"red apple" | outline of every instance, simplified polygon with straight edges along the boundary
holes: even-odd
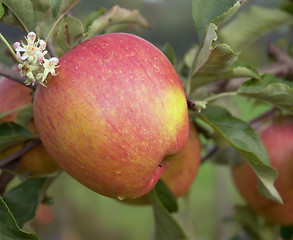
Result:
[[[79,44],[60,58],[56,76],[49,77],[47,87],[38,86],[34,100],[34,115],[36,126],[43,143],[50,154],[62,167],[68,173],[77,180],[96,192],[106,196],[122,199],[139,197],[150,191],[167,168],[172,164],[175,157],[183,148],[188,138],[189,127],[187,106],[184,92],[179,78],[174,68],[162,52],[153,45],[139,37],[130,34],[120,33],[113,33],[98,36]]]
[[[18,168],[18,174],[28,174],[31,176],[37,176],[52,173],[60,169],[58,165],[53,161],[44,148],[42,144],[40,144],[20,157]],[[19,107],[23,107],[32,103],[32,90],[23,85],[22,85],[7,78],[3,77],[0,80],[0,112],[3,113]],[[0,161],[12,154],[16,152],[22,148],[24,143],[21,143],[4,150],[0,154]],[[4,117],[0,119],[0,123],[7,121],[12,121],[16,123],[18,111]],[[37,133],[32,120],[28,127],[33,133]]]
[[[32,93],[33,91],[27,87],[9,79],[5,77],[1,77],[0,80],[0,112],[3,113],[10,111],[10,110],[28,105],[32,103]],[[6,121],[11,121],[16,122],[16,117],[18,113],[19,112],[15,112],[11,114],[10,114],[3,118],[0,118],[0,123],[2,123]],[[16,70],[15,66],[14,69]]]
[[[293,121],[292,117],[283,117],[278,119],[271,125],[264,130],[260,132],[260,136],[269,155],[272,167],[276,169],[279,173],[279,175],[275,182],[275,187],[279,192],[284,202],[283,205],[277,203],[262,196],[257,189],[257,177],[247,162],[244,162],[238,166],[232,169],[232,174],[237,188],[250,207],[265,218],[269,222],[273,224],[289,225],[293,225],[293,155]]]
[[[160,179],[167,185],[176,198],[182,196],[186,194],[190,188],[196,177],[200,163],[201,155],[201,147],[197,132],[195,127],[193,123],[190,123],[189,137],[185,146],[181,152],[175,156],[174,162],[164,173]],[[132,204],[148,204],[150,203],[146,194],[140,198],[123,201],[124,202]]]

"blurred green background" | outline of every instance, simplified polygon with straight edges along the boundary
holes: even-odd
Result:
[[[62,173],[56,182],[50,188],[48,194],[53,198],[52,211],[52,219],[47,223],[35,222],[31,224],[43,240],[93,240],[97,239],[118,240],[150,240],[154,225],[151,206],[140,207],[127,205],[116,200],[101,196],[84,187],[65,173]],[[232,220],[234,204],[243,202],[233,187],[229,168],[207,162],[201,165],[198,175],[189,194],[179,200],[180,212],[174,216],[184,227],[190,239],[205,240],[215,239],[220,240],[226,240],[240,229]],[[151,30],[142,30],[138,34],[158,46],[168,42],[172,45],[178,58],[182,59],[184,54],[197,40],[193,25],[191,9],[192,0],[87,0],[83,0],[73,11],[73,15],[85,20],[89,12],[100,7],[112,8],[115,4],[125,8],[138,9],[150,24]],[[254,64],[260,65],[268,60],[265,51],[266,46],[262,43],[267,39],[263,39],[251,46],[249,51],[243,51],[243,58],[247,59]],[[236,103],[242,107],[241,117],[247,121],[266,109],[264,106],[255,104],[242,98],[234,98]],[[0,29],[10,42],[18,41],[23,38],[24,33],[13,27],[6,27],[0,24]],[[268,5],[280,4],[281,1],[257,0],[259,1],[248,1],[246,8],[251,4]],[[1,61],[11,65],[9,58],[5,58],[3,45],[1,42]],[[255,57],[255,51],[259,53]]]

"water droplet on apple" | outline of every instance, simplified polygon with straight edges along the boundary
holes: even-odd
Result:
[[[115,170],[115,172],[114,170],[115,174],[119,175],[120,173],[121,175],[121,170]]]
[[[122,201],[123,199],[124,201],[125,197],[124,195],[120,195],[116,198],[118,198],[118,200]]]

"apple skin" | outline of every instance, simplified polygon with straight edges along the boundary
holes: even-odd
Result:
[[[41,144],[26,153],[20,157],[18,166],[17,173],[21,174],[25,174],[31,176],[37,176],[49,174],[61,169],[53,160],[48,154],[43,145]],[[32,90],[25,86],[9,79],[5,77],[0,77],[0,112],[6,112],[13,109],[27,105],[32,103]],[[0,160],[5,158],[16,152],[22,148],[24,143],[19,143],[5,150],[0,153]],[[18,112],[13,112],[15,113],[10,114],[5,117],[0,119],[0,123],[7,121],[11,121],[16,122]],[[28,129],[34,133],[36,133],[36,129],[32,120],[27,127]],[[17,69],[14,67],[15,71]]]
[[[34,101],[34,117],[37,129],[44,145],[49,153],[65,171],[78,181],[99,194],[120,199],[140,197],[150,191],[164,172],[173,162],[174,156],[182,150],[188,138],[189,126],[187,103],[181,82],[174,68],[162,52],[152,44],[141,38],[131,34],[121,33],[111,33],[97,36],[78,45],[61,57],[59,63],[60,67],[56,69],[57,75],[48,78],[47,88],[39,86],[36,91]]]
[[[190,122],[189,136],[186,144],[183,149],[180,153],[176,155],[174,162],[164,173],[160,179],[167,185],[176,198],[180,197],[184,195],[188,192],[194,181],[197,175],[200,164],[201,156],[201,146],[196,129],[193,123]],[[122,201],[127,203],[141,205],[150,204],[147,194],[139,198]]]
[[[236,186],[240,193],[246,201],[248,205],[267,220],[270,224],[289,225],[293,224],[293,165],[293,118],[288,116],[283,116],[283,117],[276,119],[274,123],[262,131],[260,132],[260,136],[268,153],[271,162],[271,166],[279,172],[279,176],[275,181],[275,186],[284,201],[284,204],[279,204],[262,196],[258,191],[257,186],[257,178],[254,172],[246,161],[237,166],[232,169],[232,175]]]

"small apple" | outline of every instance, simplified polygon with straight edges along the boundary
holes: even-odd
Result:
[[[190,123],[189,136],[186,144],[182,151],[175,156],[174,162],[164,173],[161,178],[161,179],[169,188],[174,195],[177,198],[186,194],[190,188],[196,177],[200,163],[201,155],[201,146],[196,129],[193,123]],[[150,202],[146,194],[140,198],[123,201],[124,202],[132,204],[149,204]]]
[[[113,33],[98,36],[81,43],[65,54],[60,59],[59,66],[56,70],[57,75],[48,78],[47,87],[38,86],[34,97],[34,117],[37,129],[43,143],[48,152],[63,169],[78,181],[94,191],[106,196],[120,199],[140,197],[151,190],[168,167],[172,164],[175,157],[183,148],[188,138],[189,126],[187,103],[181,82],[174,68],[163,53],[157,48],[146,40],[131,34],[121,33]]]
[[[279,175],[275,182],[275,186],[284,201],[284,204],[279,204],[262,196],[258,191],[257,186],[257,177],[247,162],[244,162],[238,166],[232,168],[232,174],[237,188],[249,206],[262,216],[270,223],[284,225],[292,225],[293,223],[293,164],[293,118],[288,116],[284,116],[276,119],[273,124],[260,132],[260,136],[269,155],[272,167],[276,169],[279,173]]]
[[[21,156],[19,160],[18,169],[18,174],[29,174],[29,176],[37,176],[52,173],[60,169],[58,166],[47,153],[42,144],[41,144],[26,153]],[[23,85],[22,85],[7,78],[3,77],[0,80],[0,112],[4,113],[13,109],[27,105],[32,104],[32,90]],[[5,158],[21,149],[25,143],[21,143],[13,146],[5,150],[0,153],[0,160],[3,160]],[[15,112],[0,119],[0,123],[7,121],[11,121],[16,122],[18,112]],[[36,129],[32,120],[27,127],[34,133],[36,133]]]

